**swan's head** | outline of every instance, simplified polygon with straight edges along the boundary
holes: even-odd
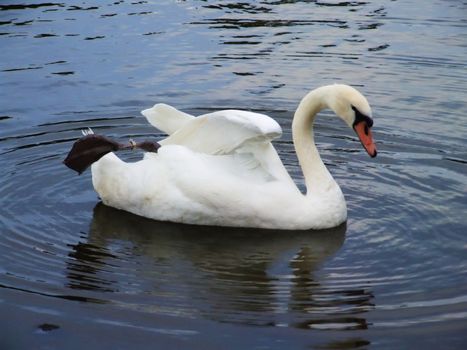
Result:
[[[373,126],[373,122],[371,109],[367,100],[361,93],[354,88],[347,85],[336,84],[328,86],[328,92],[326,95],[327,105],[356,132],[364,148],[371,157],[375,157],[377,154],[376,147],[372,137],[371,128]]]

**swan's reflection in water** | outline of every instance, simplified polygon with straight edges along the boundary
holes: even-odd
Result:
[[[362,314],[371,307],[372,294],[364,289],[347,287],[343,289],[327,285],[327,275],[320,270],[321,264],[339,250],[345,240],[346,225],[331,230],[300,232],[191,226],[152,221],[99,204],[95,208],[87,242],[74,245],[67,264],[68,287],[103,293],[102,297],[145,311],[189,317],[201,317],[217,321],[255,325],[285,326],[302,328],[333,329],[367,329],[367,323]]]

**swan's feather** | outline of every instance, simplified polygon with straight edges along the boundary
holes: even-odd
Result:
[[[278,138],[282,132],[281,128],[277,122],[266,115],[252,112],[235,110],[224,110],[203,115],[190,120],[181,128],[164,140],[160,141],[161,145],[179,145],[184,146],[197,153],[209,155],[232,155],[239,168],[255,169],[255,173],[262,173],[262,177],[265,181],[272,180],[281,180],[293,184],[293,180],[289,176],[271,143],[273,139]]]
[[[246,111],[232,110],[225,110],[203,115],[192,119],[166,139],[161,141],[162,145],[176,144],[185,146],[197,152],[214,155],[231,154],[241,148],[249,148],[250,144],[264,143],[268,143],[281,135],[282,131],[278,123],[266,115]]]
[[[149,123],[158,129],[170,135],[183,127],[193,119],[194,119],[194,116],[188,114],[180,111],[173,107],[163,103],[159,103],[148,109],[141,111],[142,115],[146,117]]]

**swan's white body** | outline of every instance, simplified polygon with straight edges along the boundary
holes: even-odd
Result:
[[[307,194],[301,193],[287,172],[271,142],[281,135],[281,129],[277,122],[265,115],[244,111],[226,110],[195,117],[178,111],[169,105],[159,104],[142,112],[151,124],[170,135],[160,142],[161,146],[157,153],[145,153],[143,160],[133,163],[122,162],[113,152],[108,154],[92,165],[92,178],[94,187],[105,204],[153,219],[193,224],[225,226],[285,229],[319,229],[337,226],[346,220],[347,212],[345,200],[341,190],[323,164],[313,141],[312,124],[317,111],[329,106],[351,126],[352,116],[347,107],[339,106],[342,93],[354,103],[358,103],[371,114],[366,100],[354,89],[344,85],[332,85],[314,90],[303,99],[296,111],[292,128],[297,155],[303,170],[307,187]]]

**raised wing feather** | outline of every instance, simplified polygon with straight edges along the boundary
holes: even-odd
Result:
[[[200,116],[192,119],[166,139],[159,142],[163,145],[174,144],[183,145],[195,151],[203,153],[215,155],[222,154],[229,154],[242,148],[251,148],[252,144],[257,143],[268,143],[281,135],[282,131],[278,123],[266,115],[251,112],[235,110],[224,110]]]
[[[232,110],[224,110],[195,117],[179,111],[172,107],[164,104],[157,104],[152,108],[141,112],[153,126],[169,134],[166,139],[159,141],[160,145],[182,145],[196,152],[212,155],[234,155],[234,160],[238,163],[239,167],[255,173],[263,173],[263,178],[275,179],[294,184],[270,141],[282,135],[282,130],[276,121],[265,115],[246,111]]]
[[[190,121],[196,117],[180,111],[173,107],[163,103],[159,103],[148,109],[141,111],[142,115],[146,117],[149,123],[158,129],[170,135],[182,128],[190,122]]]

